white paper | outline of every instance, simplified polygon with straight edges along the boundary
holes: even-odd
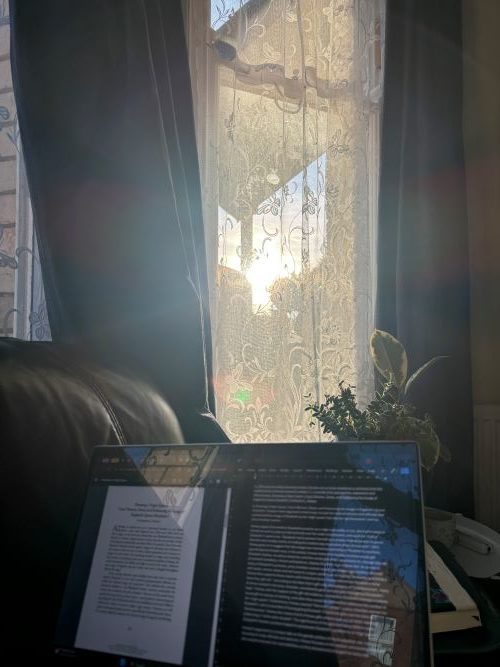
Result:
[[[182,663],[203,499],[203,489],[188,487],[109,487],[75,642],[76,647],[178,664]]]

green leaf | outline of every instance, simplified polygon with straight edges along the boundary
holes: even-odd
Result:
[[[441,448],[441,443],[429,420],[423,420],[413,417],[407,417],[403,422],[391,424],[387,432],[387,439],[396,440],[415,440],[419,448],[422,466],[426,469],[429,470],[437,463]]]
[[[441,449],[441,444],[437,435],[432,429],[429,432],[421,434],[418,438],[417,443],[420,449],[421,460],[423,467],[429,470],[437,463]]]
[[[444,359],[449,358],[449,355],[440,355],[433,358],[424,364],[411,375],[406,384],[404,392],[406,396],[410,388],[417,379],[424,373],[429,369],[439,362]]]
[[[451,462],[452,456],[450,451],[447,446],[446,446],[441,442],[440,444],[439,457],[443,459],[443,461],[447,462],[447,463]]]
[[[373,333],[370,340],[370,351],[374,364],[384,378],[393,383],[401,390],[404,386],[407,376],[408,368],[408,364],[406,352],[403,346],[397,339],[387,332],[376,329]]]

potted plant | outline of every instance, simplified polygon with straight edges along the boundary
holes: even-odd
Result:
[[[416,409],[408,400],[409,391],[413,384],[424,375],[428,369],[445,357],[439,356],[433,358],[418,369],[408,378],[408,360],[404,345],[389,333],[376,329],[370,339],[370,352],[375,366],[384,380],[383,385],[366,408],[362,410],[358,405],[353,387],[342,382],[339,385],[339,393],[335,395],[326,395],[324,403],[310,403],[306,409],[311,412],[312,419],[311,424],[316,420],[320,423],[323,432],[332,435],[335,441],[346,440],[415,440],[419,446],[422,465],[425,470],[430,471],[440,458],[450,461],[450,452],[440,441],[430,416],[426,414],[421,418],[416,416]]]

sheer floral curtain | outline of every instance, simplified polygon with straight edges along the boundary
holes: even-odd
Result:
[[[50,335],[37,246],[33,226],[32,213],[17,124],[17,116],[13,91],[10,61],[10,22],[8,0],[0,0],[0,7],[0,336],[12,336],[29,340],[49,340]]]
[[[213,0],[210,5],[194,1],[188,5],[186,14],[202,174],[209,271],[213,288],[211,297],[218,419],[233,441],[275,441],[319,439],[319,431],[310,427],[306,404],[336,390],[340,380],[354,384],[362,401],[368,401],[373,386],[367,341],[373,325],[375,240],[378,182],[379,126],[383,65],[384,3],[378,0],[232,0]]]

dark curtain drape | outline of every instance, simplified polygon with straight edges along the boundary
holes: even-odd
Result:
[[[448,359],[433,367],[415,389],[411,398],[421,412],[428,411],[434,418],[440,437],[452,452],[452,463],[440,462],[434,471],[427,504],[473,515],[472,403],[469,332],[469,270],[462,127],[462,88],[461,1],[454,0],[388,0],[382,138],[378,254],[377,326],[395,335],[405,344],[413,370],[435,355],[449,355]]]
[[[213,417],[213,396],[211,386],[211,350],[203,224],[189,72],[180,1],[174,0],[87,0],[81,3],[64,0],[11,0],[11,53],[18,117],[38,239],[52,336],[55,341],[79,341],[93,349],[103,363],[140,372],[158,385],[179,417],[187,441],[214,441],[226,439]]]

